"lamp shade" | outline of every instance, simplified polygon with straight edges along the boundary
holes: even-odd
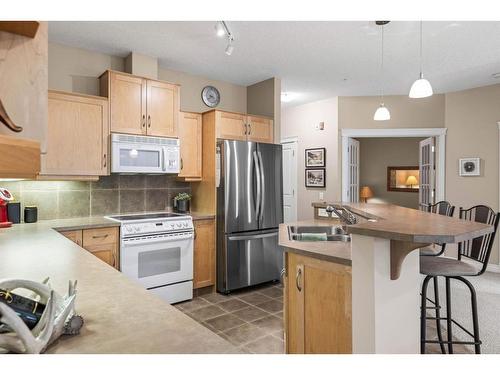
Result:
[[[382,102],[379,107],[377,109],[374,115],[373,119],[376,121],[383,121],[390,120],[390,113],[386,106]]]
[[[411,175],[409,176],[408,177],[406,181],[406,185],[411,185],[409,186],[416,185],[418,184],[418,181],[415,176]]]
[[[374,197],[373,196],[373,192],[369,186],[363,186],[360,191],[360,198],[366,199]]]
[[[422,98],[429,97],[433,95],[433,91],[432,87],[430,83],[427,79],[423,78],[423,74],[421,72],[420,77],[420,78],[415,81],[411,87],[409,94],[410,99],[411,98]]]

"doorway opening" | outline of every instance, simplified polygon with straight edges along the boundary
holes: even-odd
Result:
[[[342,141],[342,181],[342,202],[353,202],[364,201],[363,197],[373,195],[372,202],[386,202],[417,209],[422,204],[428,204],[444,199],[445,193],[445,148],[446,128],[409,128],[407,129],[342,129],[341,133]],[[411,148],[406,155],[392,151],[387,147],[379,148],[383,143],[396,145],[398,139]],[[363,150],[363,143],[366,149],[378,143],[378,147],[373,149],[380,154],[367,156],[371,150]],[[418,191],[413,178],[407,179],[411,176],[417,177],[416,167],[418,167]],[[390,188],[391,184],[395,185],[392,192]],[[388,167],[395,167],[390,173]],[[409,167],[403,168],[397,173],[398,167]],[[369,187],[362,190],[361,198],[359,192],[364,187]],[[402,188],[407,190],[402,194]],[[383,165],[388,163],[396,165]]]
[[[282,147],[283,175],[283,213],[284,223],[287,223],[297,221],[297,159],[298,139],[294,137],[284,139],[281,141]]]

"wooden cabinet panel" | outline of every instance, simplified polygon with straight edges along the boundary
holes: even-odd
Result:
[[[266,118],[254,116],[248,116],[247,120],[248,128],[247,134],[248,136],[247,138],[249,141],[266,143],[273,143],[274,134],[273,120]]]
[[[109,71],[100,77],[101,83],[101,95],[109,96],[110,106],[110,127],[112,132],[124,133],[141,135],[146,133],[146,104],[147,94],[146,96],[147,87],[146,80],[140,77]]]
[[[82,230],[76,230],[72,231],[64,231],[60,232],[62,235],[74,242],[80,246],[82,246]]]
[[[201,114],[185,112],[180,112],[179,132],[181,163],[181,170],[178,177],[195,178],[202,179],[202,118]]]
[[[232,113],[226,112],[216,111],[216,120],[217,138],[225,139],[240,140],[246,140],[246,124],[247,116],[242,114]]]
[[[109,134],[108,119],[108,100],[104,98],[54,91],[50,91],[48,105],[49,111],[47,145],[47,152],[42,157],[41,175],[72,176],[99,176],[108,174],[108,138]]]
[[[87,229],[83,231],[83,245],[84,247],[96,245],[109,244],[118,243],[118,228],[110,227],[109,228],[105,228]]]
[[[287,252],[287,282],[285,299],[286,309],[286,341],[287,353],[352,353],[351,294],[351,267],[298,255]]]
[[[208,220],[198,220],[194,221],[195,234],[194,247],[194,277],[193,284],[195,289],[198,288],[210,286],[215,284],[215,221],[213,218]]]
[[[88,246],[84,246],[85,249],[90,252],[95,256],[111,266],[119,270],[118,251],[118,243],[107,243],[109,244],[104,244]]]
[[[153,136],[178,137],[179,94],[179,86],[159,81],[147,80],[147,134]]]

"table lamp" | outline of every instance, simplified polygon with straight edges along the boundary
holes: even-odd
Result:
[[[360,191],[360,198],[364,199],[364,203],[367,203],[367,199],[372,198],[373,196],[373,192],[369,186],[363,186]]]
[[[407,177],[406,184],[407,186],[410,185],[410,188],[413,188],[413,185],[417,185],[418,183],[418,182],[415,176],[411,175]]]

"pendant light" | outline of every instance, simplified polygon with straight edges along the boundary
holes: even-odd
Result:
[[[422,25],[422,21],[420,21],[420,71],[419,78],[415,81],[411,87],[409,94],[409,98],[422,98],[429,97],[433,95],[433,90],[431,85],[429,81],[423,77],[422,66]]]
[[[390,21],[376,21],[376,24],[382,27],[381,40],[381,71],[380,75],[381,79],[381,102],[374,115],[373,119],[376,121],[385,121],[390,120],[390,113],[387,107],[385,107],[384,101],[383,86],[383,82],[384,60],[384,25]]]

